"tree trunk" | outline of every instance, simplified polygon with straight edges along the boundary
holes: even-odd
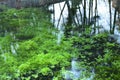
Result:
[[[115,27],[115,22],[116,20],[115,21],[117,13],[118,11],[118,19],[117,23],[119,27],[120,25],[120,0],[113,0],[112,3],[112,5],[115,9],[114,21],[113,30]]]

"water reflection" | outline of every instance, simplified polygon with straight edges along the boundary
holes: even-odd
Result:
[[[93,13],[92,11],[93,14],[90,14],[90,16],[91,22],[93,18],[93,23],[95,18],[95,22],[96,26],[100,26],[98,27],[103,29],[100,30],[101,31],[105,30],[110,31],[110,25],[113,25],[113,23],[110,23],[110,17],[109,8],[109,4],[108,0],[97,0],[97,3],[94,1],[96,0],[93,0],[93,7],[92,5],[93,11],[92,9]],[[68,9],[66,5],[62,13],[62,17],[64,18],[60,18],[62,9],[63,9],[63,7],[65,4],[65,2],[61,2],[63,3],[58,3],[54,5],[54,14],[52,14],[52,18],[55,26],[56,26],[57,29],[58,27],[59,33],[57,35],[58,43],[60,43],[61,39],[62,35],[63,37],[64,30],[64,26],[63,24],[67,21],[68,13]],[[81,68],[81,70],[78,66],[77,67],[78,63],[76,60],[72,59],[71,64],[71,68],[70,70],[66,70],[64,74],[64,78],[67,80],[79,80],[77,79],[83,80],[81,79],[86,80],[93,80],[95,73],[94,74],[94,69],[92,69],[92,72],[87,72],[91,75],[88,77],[86,77],[84,73],[85,71],[86,73],[86,69],[85,68]],[[82,25],[83,23],[82,21],[84,17],[83,18],[84,14],[84,2],[85,0],[81,2],[83,3],[79,5],[79,9],[77,9],[76,16],[74,17],[77,24]],[[116,28],[115,30],[115,35],[110,35],[114,38],[115,38],[118,43],[120,43],[120,34],[118,30]],[[113,7],[111,10],[111,21],[115,21],[114,20],[115,9]],[[86,17],[89,19],[89,6],[86,6]],[[89,0],[87,0],[86,3],[86,5],[89,5]],[[51,6],[50,9],[53,9],[53,6]],[[95,8],[98,8],[96,10],[96,11],[95,13]],[[99,16],[99,18],[96,18],[96,16]],[[92,24],[92,27],[94,27],[94,24]],[[99,30],[98,28],[98,32],[95,33],[97,33],[100,31]],[[96,7],[96,3],[97,5],[97,7]],[[54,21],[55,19],[55,23]],[[89,20],[87,21],[89,22]]]
[[[77,11],[75,17],[74,15],[75,20],[75,24],[76,23],[80,25],[83,25],[84,16],[87,16],[86,17],[86,20],[89,24],[89,19],[92,20],[94,16],[94,21],[96,25],[97,26],[101,26],[101,29],[103,26],[104,30],[106,30],[110,31],[110,25],[114,26],[113,25],[114,17],[115,9],[111,7],[111,19],[112,23],[110,23],[110,17],[109,4],[108,0],[97,0],[97,1],[96,3],[96,0],[92,0],[94,1],[90,4],[90,3],[90,0],[86,0],[86,6],[87,4],[86,9],[87,10],[85,10],[84,9],[84,0],[83,0],[81,4],[77,7]],[[62,14],[61,12],[65,4],[65,2],[60,3],[54,4],[54,14],[52,14],[52,18],[56,20],[54,21],[53,21],[55,26],[59,29],[58,30],[64,29],[63,26],[64,28],[63,24],[67,21],[68,14],[69,16],[68,12],[69,14],[68,10],[67,5],[65,7],[63,11]],[[116,30],[118,29],[115,29],[115,33],[118,34],[120,33]],[[51,6],[50,9],[53,9],[53,6]],[[96,18],[96,16],[98,16],[101,18]],[[86,15],[84,13],[84,11],[85,11],[86,11]],[[90,10],[90,6],[91,5],[92,6]],[[62,15],[62,19],[61,17],[61,13]],[[97,7],[96,5],[97,4]]]
[[[95,73],[94,74],[94,69],[91,69],[91,72],[85,69],[84,67],[80,68],[79,63],[80,62],[74,59],[72,59],[71,64],[71,69],[70,70],[66,70],[64,73],[64,78],[67,80],[93,80]],[[90,76],[87,76],[88,75]]]
[[[52,21],[54,23],[55,28],[57,28],[58,29],[58,33],[57,33],[57,43],[60,44],[61,38],[63,35],[64,34],[64,24],[62,24],[66,22],[66,19],[68,14],[68,11],[67,11],[67,6],[65,5],[65,2],[57,3],[56,4],[52,5],[49,7],[49,10],[54,10],[54,13],[53,14],[51,14]],[[61,11],[63,11],[62,13]],[[63,8],[64,8],[64,9]],[[62,9],[63,9],[63,10]]]

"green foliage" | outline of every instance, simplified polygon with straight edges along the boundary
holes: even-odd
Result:
[[[52,27],[52,25],[49,18],[50,16],[49,14],[40,9],[30,8],[26,8],[28,9],[22,9],[18,10],[14,9],[10,9],[0,13],[0,24],[1,22],[0,31],[1,36],[0,39],[0,80],[18,80],[16,79],[25,80],[53,80],[51,79],[58,80],[62,80],[62,72],[64,67],[64,69],[69,66],[70,66],[70,62],[72,57],[77,57],[80,61],[79,66],[86,68],[89,70],[90,67],[95,68],[96,73],[94,79],[97,80],[109,80],[113,79],[115,80],[119,80],[120,72],[120,54],[119,56],[120,49],[120,45],[114,42],[109,42],[109,37],[107,33],[103,33],[95,35],[91,35],[91,30],[90,28],[86,28],[86,32],[82,33],[79,38],[74,36],[71,38],[65,38],[63,37],[60,44],[57,43],[57,39],[56,35],[51,32],[57,32]],[[86,76],[90,76],[89,75],[88,73],[87,75],[85,71]],[[15,55],[13,51],[17,53]]]
[[[0,28],[0,32],[6,32],[4,31],[17,33],[17,36],[15,36],[19,38],[24,37],[22,38],[29,37],[33,37],[34,35],[35,34],[31,34],[34,29],[35,31],[35,28],[39,26],[39,27],[46,26],[51,26],[51,25],[50,21],[48,17],[50,16],[44,12],[46,11],[41,10],[43,9],[32,8],[28,8],[26,9],[22,9],[18,10],[14,9],[9,9],[6,11],[0,13],[0,24],[1,24]],[[32,9],[32,13],[31,11]],[[32,26],[32,30],[31,28]]]
[[[89,67],[93,67],[95,69],[96,73],[95,74],[95,78],[93,79],[98,80],[109,80],[113,79],[115,80],[119,80],[120,66],[119,67],[120,63],[119,65],[120,58],[118,57],[120,57],[119,53],[120,49],[120,45],[114,42],[110,42],[109,40],[109,36],[108,35],[110,34],[103,33],[91,36],[90,37],[86,36],[87,35],[88,35],[86,32],[86,35],[83,34],[82,34],[80,38],[76,37],[72,37],[71,40],[73,43],[73,47],[74,45],[77,49],[78,47],[79,54],[75,55],[81,60],[80,62],[80,66],[87,67],[85,68],[89,69]]]
[[[115,53],[114,55],[113,51],[109,50],[110,51],[106,51],[106,54],[102,57],[104,58],[100,57],[98,58],[97,61],[99,64],[96,68],[97,73],[95,78],[99,80],[104,79],[105,80],[109,80],[113,79],[118,80],[120,75],[119,72],[120,74],[120,65],[119,67],[120,63],[119,65],[120,57],[119,59],[120,56],[118,52],[117,54]],[[99,75],[100,74],[102,75]]]
[[[29,8],[27,9],[22,9],[18,10],[14,9],[10,9],[1,13],[0,14],[1,22],[0,20],[1,26],[1,30],[5,35],[1,37],[0,38],[0,80],[14,80],[18,79],[25,80],[43,80],[47,79],[50,80],[54,77],[59,76],[61,77],[61,69],[64,67],[70,66],[71,54],[72,52],[73,54],[74,50],[72,47],[72,43],[70,41],[66,40],[63,37],[63,40],[61,40],[61,44],[57,44],[57,39],[56,35],[51,32],[55,31],[56,30],[51,27],[52,25],[49,18],[47,17],[50,17],[49,14],[44,11],[43,11],[40,9]],[[14,50],[16,54],[13,53]],[[3,32],[6,31],[7,31],[7,33]],[[32,13],[31,11],[32,9]]]
[[[10,52],[11,51],[11,47],[10,47],[12,42],[14,42],[14,39],[9,35],[7,35],[7,36],[3,38],[4,37],[0,37],[0,54],[4,52]]]
[[[37,74],[40,73],[43,75],[47,75],[51,73],[51,75],[56,71],[54,70],[58,70],[62,68],[63,67],[70,65],[69,61],[70,57],[71,56],[67,53],[60,53],[62,54],[58,53],[54,53],[54,56],[53,53],[49,53],[47,54],[39,54],[33,57],[27,61],[27,62],[20,65],[19,68],[22,74],[23,73],[27,73],[29,71],[35,70]],[[67,55],[67,57],[65,56],[63,55]]]
[[[9,80],[13,78],[11,77],[16,77],[17,76],[18,78],[17,73],[17,66],[18,68],[17,63],[17,59],[14,57],[16,56],[14,56],[9,53],[5,53],[1,55],[1,59],[2,58],[0,67],[1,69],[0,70],[0,74],[1,78],[0,79],[4,79],[2,80],[6,79],[10,79]]]

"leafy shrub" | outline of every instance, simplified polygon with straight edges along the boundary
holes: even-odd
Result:
[[[29,9],[22,9],[18,10],[14,9],[10,9],[7,11],[0,13],[1,14],[0,16],[2,20],[0,21],[2,28],[1,26],[1,30],[6,31],[7,31],[7,34],[4,36],[0,38],[0,48],[1,46],[0,53],[0,58],[1,62],[0,63],[3,65],[0,65],[0,79],[3,80],[14,80],[18,79],[23,80],[43,80],[47,79],[50,80],[54,77],[58,77],[57,76],[61,77],[61,71],[63,67],[66,67],[70,65],[71,55],[74,51],[74,50],[70,41],[62,40],[61,39],[61,44],[57,44],[57,40],[56,35],[52,34],[53,33],[51,32],[56,30],[50,27],[52,26],[49,18],[47,17],[50,17],[48,13],[47,14],[43,11],[39,10],[41,9],[27,8]],[[14,45],[14,49],[16,52],[16,54],[13,54],[11,50],[11,45]],[[12,34],[12,35],[10,34],[11,32]],[[32,14],[31,12],[32,9]]]
[[[89,38],[90,37],[86,37],[82,35],[84,37],[76,38],[78,37],[74,37],[71,39],[73,43],[73,47],[74,45],[77,49],[78,47],[79,54],[77,54],[78,59],[80,59],[80,64],[84,65],[87,68],[91,67],[95,68],[95,78],[93,79],[98,80],[109,80],[113,79],[115,80],[119,80],[119,75],[120,77],[119,73],[120,73],[119,65],[118,61],[119,63],[119,59],[118,57],[120,56],[119,53],[120,49],[120,45],[115,42],[110,42],[109,39],[109,34],[103,33],[95,35],[94,35]]]

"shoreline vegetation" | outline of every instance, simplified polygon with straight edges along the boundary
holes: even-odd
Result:
[[[65,27],[67,35],[65,33],[62,37],[59,44],[57,43],[57,39],[59,31],[56,29],[51,21],[50,16],[51,18],[51,13],[44,9],[40,8],[22,8],[20,9],[8,9],[2,12],[0,12],[0,80],[47,80],[63,80],[65,79],[63,75],[63,74],[66,70],[71,68],[71,63],[73,58],[77,58],[76,59],[78,63],[76,67],[80,68],[79,69],[83,68],[87,69],[81,74],[86,76],[85,80],[86,78],[90,76],[91,68],[94,69],[95,74],[93,80],[119,80],[120,72],[120,44],[116,42],[118,38],[116,38],[113,33],[113,35],[111,35],[109,31],[98,33],[100,34],[91,34],[91,33],[93,29],[87,25],[84,25],[85,29],[82,33],[78,36],[79,29],[75,31],[76,33],[73,35],[71,35],[69,30],[73,30],[71,29],[75,27],[70,25],[65,25]],[[80,78],[77,80],[81,80],[81,76]]]

